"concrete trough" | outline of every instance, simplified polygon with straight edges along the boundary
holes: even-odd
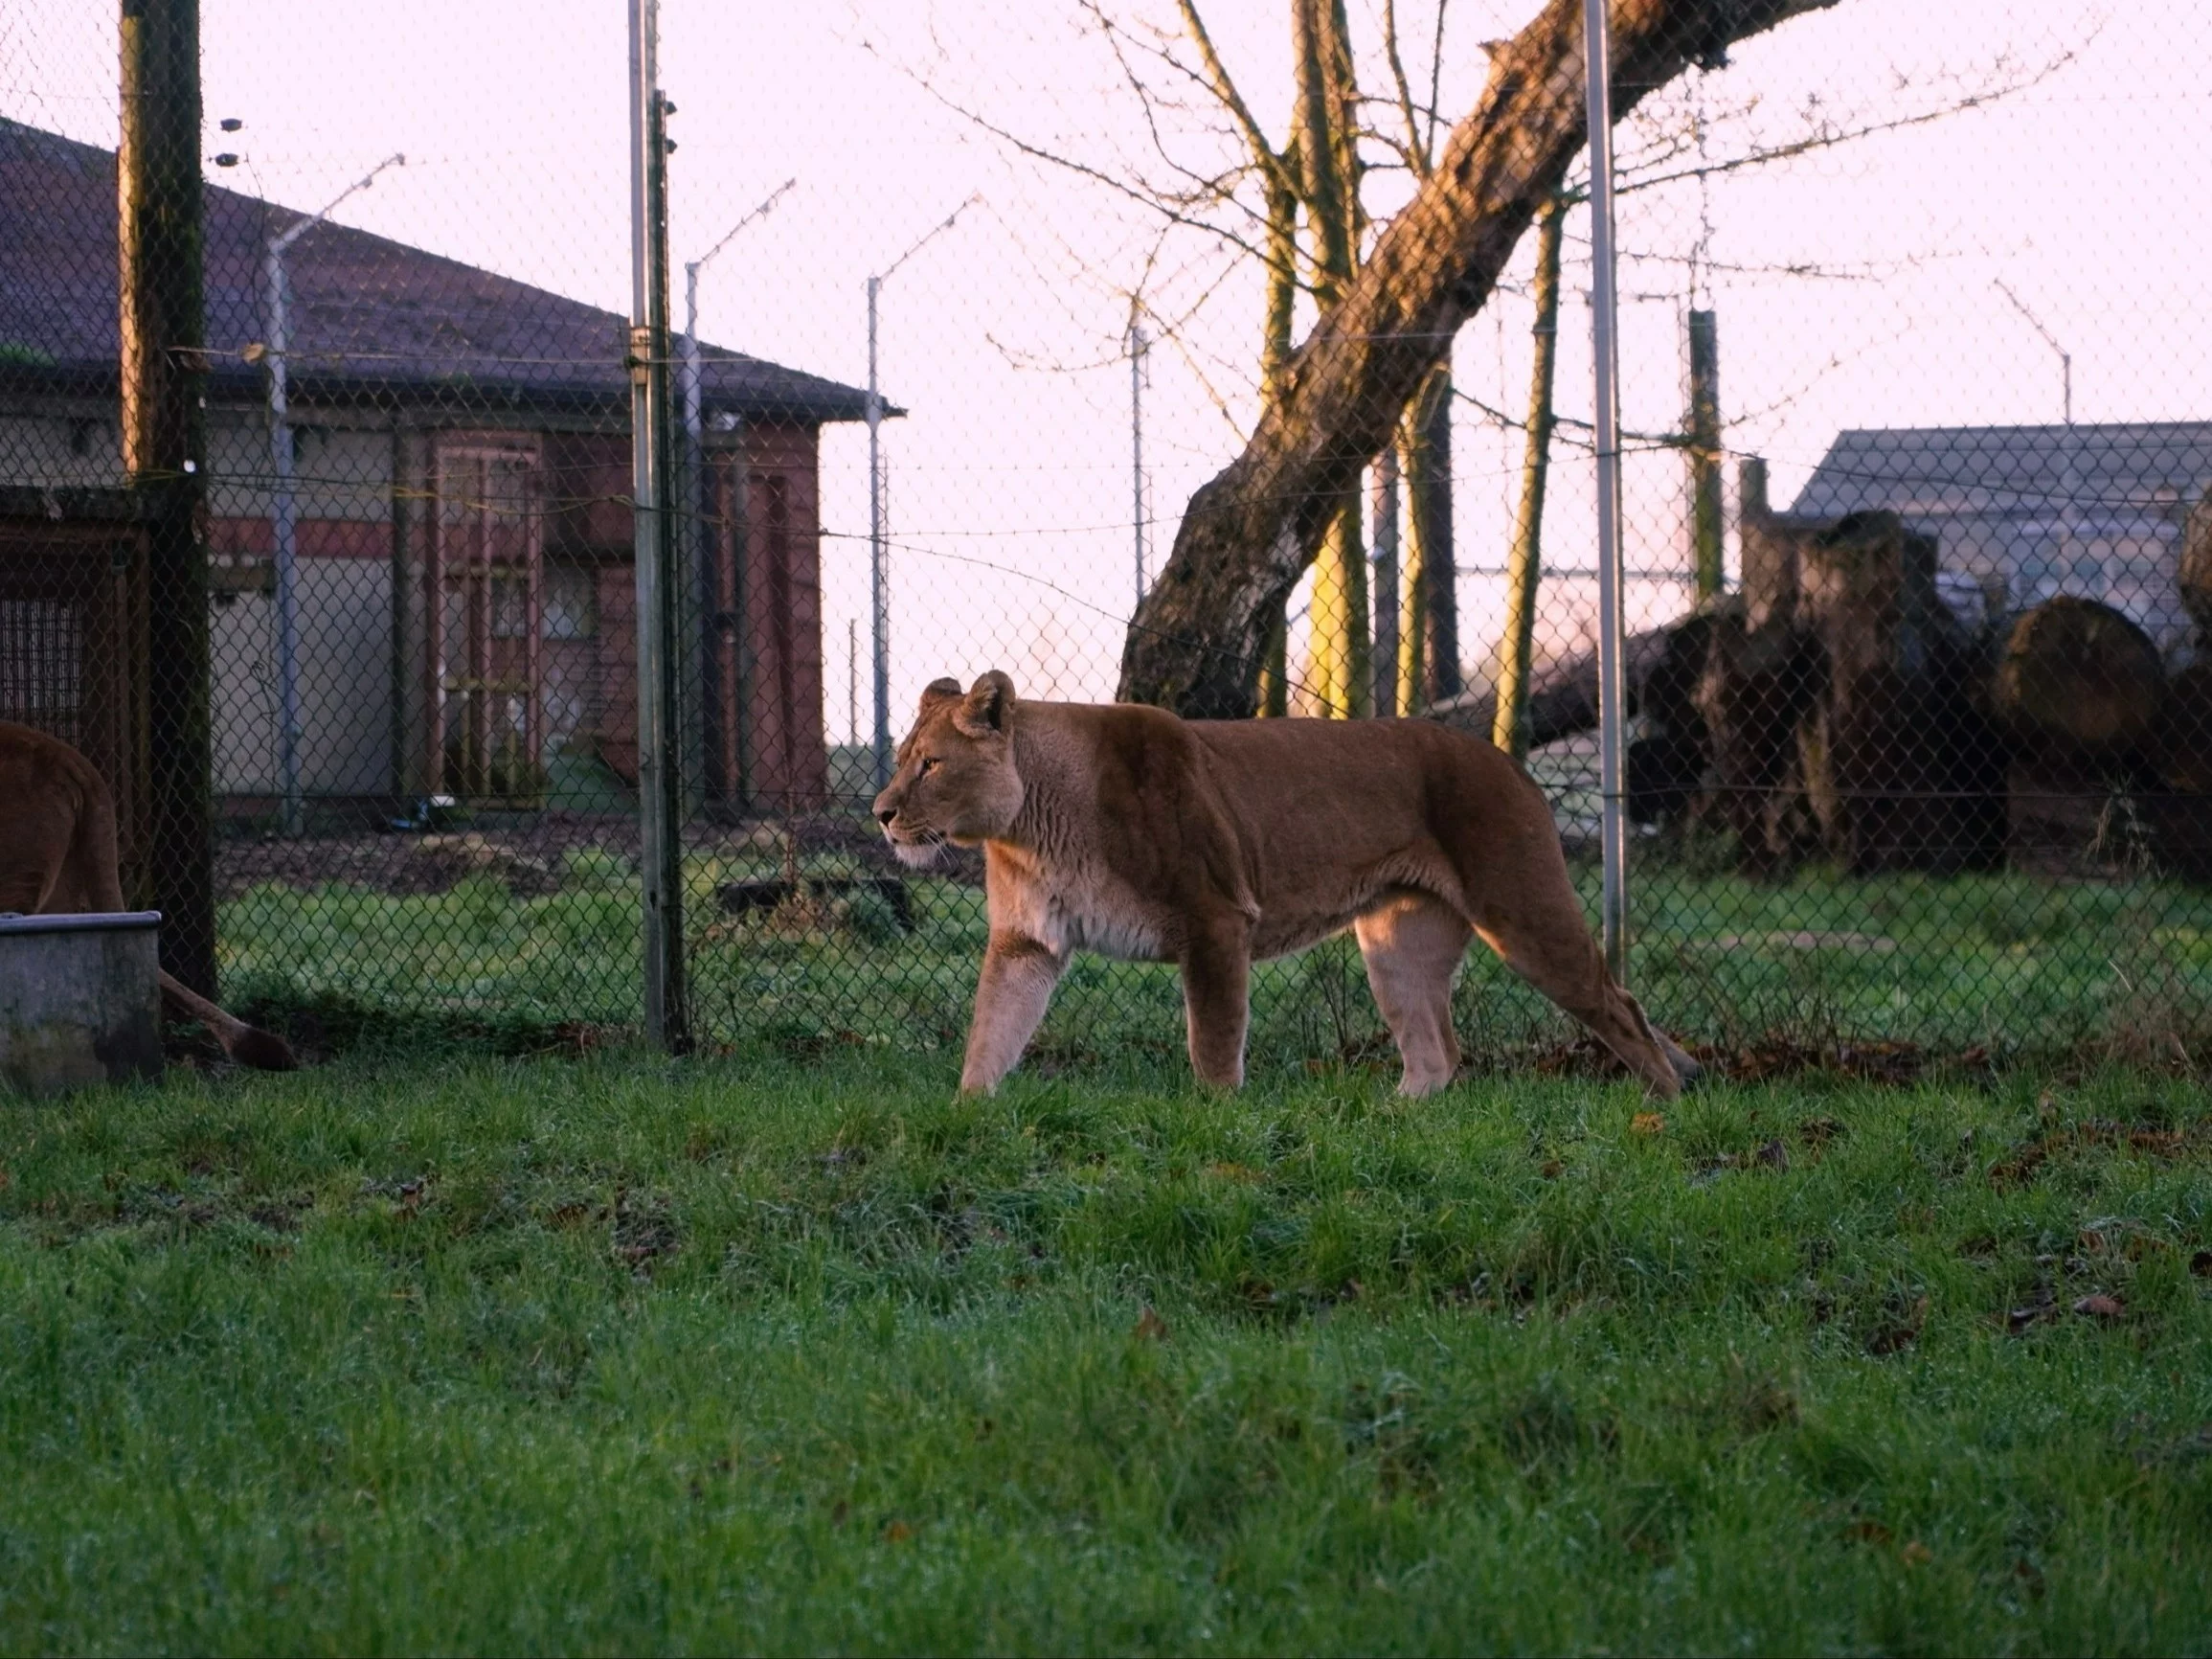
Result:
[[[36,1098],[91,1085],[159,1077],[163,1065],[157,958],[159,912],[26,916],[0,914],[0,1090]]]

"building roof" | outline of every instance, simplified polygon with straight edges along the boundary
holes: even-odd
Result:
[[[474,412],[503,407],[627,408],[626,318],[570,298],[359,230],[327,222],[304,233],[286,253],[291,380],[296,398],[440,404]],[[116,157],[115,152],[0,119],[0,373],[12,382],[114,387],[119,354]],[[216,391],[260,398],[265,376],[243,353],[268,335],[264,273],[266,241],[303,215],[212,184],[206,188],[204,272],[207,341]],[[702,402],[708,417],[728,412],[754,420],[808,423],[865,419],[865,391],[702,343]]]
[[[1829,518],[1861,509],[1888,508],[1905,516],[2044,519],[2071,511],[2078,520],[2167,513],[2194,503],[2212,480],[2212,421],[2057,425],[1863,429],[1840,431],[1790,509],[1793,514]]]

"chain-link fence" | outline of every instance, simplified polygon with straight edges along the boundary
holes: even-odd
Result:
[[[133,2],[115,15],[23,11],[0,36],[0,718],[54,732],[92,757],[118,792],[126,892],[170,912],[171,958],[189,978],[200,904],[228,995],[278,1011],[638,1028],[657,758],[639,733],[662,697],[684,1018],[698,1041],[958,1045],[986,932],[980,859],[919,874],[892,860],[868,808],[927,682],[1004,669],[1026,699],[1142,698],[1214,716],[1443,719],[1526,757],[1596,913],[1603,831],[1599,363],[1580,2],[878,8],[773,17],[666,0],[657,87],[634,117],[621,8],[395,5],[303,18],[256,0],[207,0],[193,80],[191,5]],[[2169,1057],[2201,1039],[2212,975],[2212,337],[2199,295],[2205,22],[2189,6],[1673,0],[1614,16],[1617,443],[1627,977],[1660,1024],[1735,1056],[2105,1047]],[[1364,1061],[1386,1044],[1348,940],[1258,976],[1253,1063]],[[1033,1052],[1051,1059],[1182,1047],[1174,967],[1077,959]],[[1550,1008],[1478,948],[1455,996],[1470,1050],[1511,1055],[1568,1034]],[[633,310],[633,139],[662,129],[666,240],[660,298]],[[632,428],[642,380],[662,398],[642,446]]]

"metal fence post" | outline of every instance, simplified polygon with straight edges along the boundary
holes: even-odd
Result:
[[[1616,336],[1615,250],[1614,245],[1612,119],[1606,0],[1585,0],[1588,131],[1591,219],[1595,451],[1597,472],[1600,744],[1602,883],[1601,920],[1606,964],[1615,980],[1625,983],[1628,938],[1625,791],[1625,695]]]
[[[878,296],[882,278],[871,275],[867,282],[869,380],[866,410],[869,448],[872,713],[871,777],[873,789],[880,792],[889,783],[892,754],[889,719],[889,610],[880,444],[882,403],[878,388],[877,356]]]
[[[681,782],[676,748],[674,661],[675,589],[673,515],[668,510],[670,433],[665,112],[656,74],[657,0],[630,0],[633,293],[629,338],[638,647],[639,785],[645,1027],[650,1039],[673,1053],[688,1047],[679,822]]]

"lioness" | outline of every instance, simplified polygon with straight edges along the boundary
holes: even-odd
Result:
[[[124,910],[118,867],[116,817],[112,795],[96,767],[74,748],[48,734],[0,721],[0,911],[24,914],[109,913]],[[283,1039],[236,1018],[163,972],[158,976],[164,1004],[173,1016],[200,1020],[233,1060],[262,1070],[292,1070],[297,1062]]]
[[[1491,744],[1424,720],[1187,721],[1153,707],[1018,701],[1010,678],[994,670],[965,693],[950,678],[930,684],[874,812],[898,857],[924,867],[943,842],[984,847],[989,933],[961,1077],[962,1092],[989,1092],[1021,1057],[1073,950],[1178,965],[1184,977],[1189,1058],[1203,1081],[1232,1088],[1242,1084],[1251,962],[1298,950],[1351,926],[1403,1063],[1402,1093],[1420,1096],[1451,1081],[1461,1057],[1451,1021],[1450,982],[1472,936],[1590,1029],[1659,1096],[1672,1099],[1698,1069],[1610,976],[1585,922],[1546,801],[1519,765]]]

